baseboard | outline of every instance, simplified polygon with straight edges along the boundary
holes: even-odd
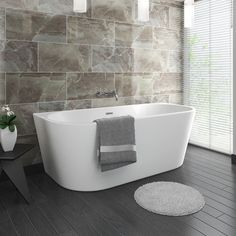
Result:
[[[39,164],[36,164],[24,167],[24,169],[26,176],[30,176],[36,174],[42,173],[44,172],[44,168],[42,163],[37,163]],[[8,180],[8,177],[5,175],[4,171],[1,175],[0,173],[0,182]]]
[[[235,164],[236,166],[236,155],[234,154],[231,155],[232,164]]]

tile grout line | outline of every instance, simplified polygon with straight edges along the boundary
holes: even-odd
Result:
[[[5,89],[4,93],[5,92],[4,96],[5,94],[4,99],[5,99],[4,103],[6,104],[7,102],[7,77],[6,79],[7,75],[8,74],[4,73],[4,91]]]
[[[222,214],[214,218],[216,218],[220,220],[219,218],[224,215],[227,215],[226,213],[221,212]],[[214,209],[215,209],[215,208],[214,207]],[[229,216],[230,215],[228,215],[228,216]]]
[[[67,15],[66,17],[66,44],[68,44],[68,19],[69,19]]]
[[[66,102],[65,100],[66,104],[64,105],[67,105],[68,95],[68,90],[67,92],[68,88],[68,75],[69,74],[65,73],[66,81]]]
[[[91,70],[93,73],[93,53],[94,55],[93,49],[93,45],[91,45],[90,48],[90,64]],[[102,72],[105,73],[107,72]]]
[[[181,53],[182,51],[182,49],[159,49],[151,47],[132,47],[128,46],[110,45],[106,45],[92,44],[74,43],[59,42],[43,41],[33,41],[21,39],[20,40],[16,39],[8,39],[5,41],[10,42],[17,42],[37,44],[57,45],[61,45],[76,46],[85,46],[90,47],[88,46],[107,48],[111,48],[126,49],[143,50],[147,50],[159,52],[172,52]]]
[[[40,72],[34,71],[29,71],[31,72],[23,71],[10,71],[6,72],[2,71],[2,73],[0,70],[0,73],[13,74],[66,74],[64,73],[73,74],[99,74],[112,73],[117,75],[121,74],[126,75],[130,75],[130,74],[135,76],[136,75],[154,75],[157,73],[172,75],[175,74],[182,74],[178,72],[147,72],[149,71],[143,72],[120,72],[108,71],[104,72],[98,71],[89,71],[85,72],[77,71],[69,71],[71,72],[65,71],[38,71]],[[168,90],[168,92],[176,92],[181,91],[183,90]]]
[[[37,43],[37,71],[39,74],[39,43]]]
[[[7,26],[7,21],[6,14],[7,16],[6,12],[6,8],[4,8],[4,18],[5,16],[4,23],[4,28],[5,26],[4,32],[5,36],[4,34],[4,41],[6,41],[7,35],[6,37],[7,32],[7,28],[6,24]]]
[[[77,99],[62,100],[54,101],[40,101],[29,103],[14,103],[9,105],[18,106],[33,105],[37,105],[37,109],[39,109],[40,104],[48,104],[59,103],[63,103],[71,101],[77,102],[82,101],[89,101],[93,102],[98,100],[107,99],[113,100],[113,98],[101,97],[103,98],[93,98]],[[140,99],[146,97],[152,97],[153,95],[143,95],[138,96],[123,96],[118,98],[123,99],[133,98]],[[142,104],[144,103],[139,103]],[[81,107],[80,109],[82,109]]]
[[[7,31],[7,26],[6,28],[7,23],[6,14],[6,8],[4,8],[4,28],[5,26],[4,31],[4,48],[5,46],[6,41],[7,35],[6,37]],[[4,97],[5,101],[4,102],[6,105],[7,101],[7,74],[8,73],[4,72],[4,91],[5,89],[4,93],[5,91]],[[4,62],[4,71],[5,69],[5,60]]]
[[[235,227],[231,225],[226,222],[221,220],[222,219],[218,218],[224,215],[229,216],[227,217],[233,218],[234,221],[235,219],[235,218],[225,213],[223,213],[223,214],[215,218],[217,219],[223,223],[233,228]]]

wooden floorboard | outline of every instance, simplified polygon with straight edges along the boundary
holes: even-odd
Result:
[[[185,180],[184,182],[183,177],[182,175],[179,179],[178,177],[179,176],[170,172],[165,174],[161,177],[162,175],[151,177],[148,182],[151,181],[162,181],[166,180],[167,181],[172,181],[174,178],[176,182],[177,181],[178,181],[182,183],[186,182]],[[226,232],[222,232],[217,229],[216,229],[210,225],[209,224],[206,220],[202,222],[199,222],[195,219],[193,219],[189,222],[197,222],[197,225],[201,225],[201,228],[197,229],[204,234],[207,232],[205,230],[209,228],[209,226],[214,229],[211,229],[209,233],[210,235],[212,230],[213,231],[217,230],[221,233],[225,233]],[[225,225],[225,230],[227,233],[227,235],[236,235],[236,233],[232,227],[229,227],[223,223],[224,227]],[[205,214],[209,217],[205,219],[208,219],[211,223],[212,221],[212,219],[216,219],[216,218],[209,216],[211,215]],[[196,188],[203,191],[201,191],[205,196],[203,189],[201,189],[197,188],[198,187],[193,185],[192,186]],[[198,220],[202,220],[200,219],[194,215],[192,215],[193,218],[197,218]],[[191,225],[191,226],[196,228],[196,225]],[[187,182],[190,184],[187,185],[191,185],[190,183],[191,182]],[[190,178],[188,177],[187,177],[186,180]],[[186,218],[188,218],[187,216]],[[206,224],[208,225],[205,225]],[[232,233],[229,233],[230,232]]]
[[[4,207],[2,202],[1,201],[0,199],[0,224],[3,220],[4,222],[8,217],[7,211],[6,211],[5,207]]]
[[[214,172],[220,173],[226,176],[233,177],[231,176],[235,176],[235,169],[231,166],[230,168],[230,166],[226,168],[227,167],[221,168],[223,167],[219,164],[215,165],[212,163],[214,161],[203,161],[200,159],[199,161],[199,157],[193,157],[189,158],[185,158],[190,161],[201,166],[203,167],[201,168],[208,167],[208,169]]]
[[[3,221],[0,223],[0,235],[9,236],[15,236],[19,235],[14,228],[14,227],[10,219]]]
[[[229,156],[193,146],[189,146],[186,155],[186,159],[183,166],[175,170],[140,180],[107,190],[97,192],[87,193],[71,191],[63,189],[44,173],[37,173],[28,177],[29,188],[32,195],[32,203],[28,205],[9,181],[0,182],[0,236],[23,235],[35,236],[33,235],[51,236],[55,235],[66,236],[86,235],[115,236],[123,235],[126,236],[149,236],[197,236],[204,235],[209,236],[236,235],[236,166],[232,165]],[[204,196],[206,203],[205,207],[199,212],[189,216],[179,217],[171,217],[163,216],[151,213],[138,206],[133,197],[134,192],[139,186],[154,181],[174,181],[186,184],[199,190]]]
[[[230,182],[234,182],[235,179],[234,176],[225,175],[225,174],[215,171],[206,167],[204,167],[201,165],[195,163],[188,159],[186,159],[185,164],[185,166],[189,166],[190,168],[192,167],[194,172],[194,169],[198,171],[197,174],[199,174],[203,172],[213,175],[213,179],[215,177],[221,178],[221,180],[229,181]]]
[[[224,188],[220,188],[220,185],[214,183],[208,182],[208,179],[204,177],[203,178],[199,178],[199,175],[195,175],[190,171],[184,167],[174,173],[182,173],[180,174],[190,178],[187,180],[190,181],[192,183],[212,192],[220,197],[221,196],[224,198],[233,202],[236,202],[235,195],[224,190]]]
[[[236,228],[236,218],[231,217],[225,214],[224,214],[220,216],[219,215],[218,219],[235,228]]]

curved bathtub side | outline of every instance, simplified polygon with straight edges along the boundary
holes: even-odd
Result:
[[[94,168],[94,164],[97,163],[95,157],[96,152],[95,147],[95,131],[96,133],[95,125],[90,125],[76,126],[54,123],[48,120],[44,117],[34,115],[34,117],[39,143],[41,152],[45,171],[51,177],[59,184],[64,187],[70,189],[75,189],[78,184],[83,181],[86,185],[86,180],[91,173],[91,169]]]
[[[195,112],[192,110],[184,113],[138,119],[135,122],[137,153],[137,163],[114,170],[105,172],[101,172],[99,166],[98,159],[96,155],[96,124],[78,125],[74,126],[70,125],[54,123],[41,117],[35,116],[35,122],[43,159],[45,170],[58,184],[68,189],[80,191],[95,191],[109,188],[150,176],[165,172],[180,167],[183,163]]]

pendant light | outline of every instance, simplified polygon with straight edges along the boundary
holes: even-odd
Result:
[[[87,9],[87,0],[74,0],[73,3],[73,11],[79,13],[86,13]]]
[[[138,20],[142,22],[145,22],[149,21],[149,0],[138,0]]]
[[[194,0],[185,0],[184,5],[184,27],[187,28],[191,28],[193,27],[194,19]]]

